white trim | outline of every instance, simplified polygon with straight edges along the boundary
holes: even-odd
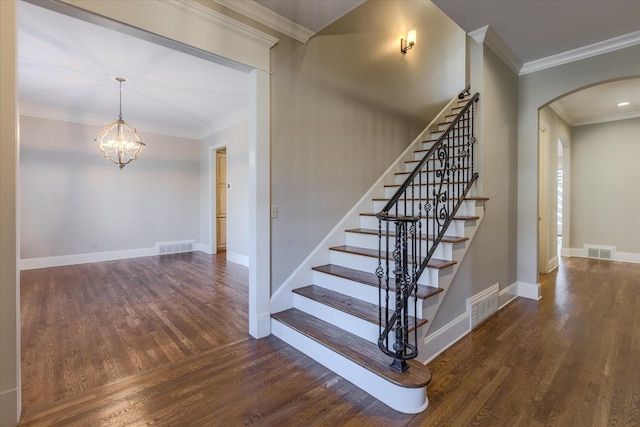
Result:
[[[549,105],[553,111],[565,122],[571,127],[573,126],[573,121],[570,117],[567,110],[561,102],[553,102]]]
[[[21,403],[19,403],[18,394],[18,389],[16,388],[9,389],[0,391],[0,425],[5,426],[3,425],[12,426],[16,424],[19,418],[21,407]]]
[[[467,312],[433,333],[428,335],[425,339],[423,347],[426,353],[424,363],[427,364],[470,332],[469,324],[470,314]]]
[[[199,251],[204,253],[210,255],[216,254],[216,251],[212,249],[211,245],[207,245],[202,243],[195,243],[194,245],[194,249],[195,251]]]
[[[358,364],[348,359],[310,338],[272,318],[271,328],[274,335],[293,346],[321,364],[344,378],[383,403],[397,411],[409,414],[415,414],[424,411],[428,405],[426,387],[408,388],[400,386],[387,380]]]
[[[579,120],[568,123],[573,127],[582,126],[610,122],[623,120],[634,119],[640,117],[640,111],[635,111],[633,112],[621,113],[603,116],[600,116],[596,118],[592,118],[583,120]]]
[[[248,107],[245,106],[224,116],[212,123],[198,130],[188,131],[173,128],[163,127],[147,123],[135,121],[137,131],[143,133],[147,133],[191,139],[195,142],[240,123],[248,119]],[[61,121],[101,127],[115,120],[116,116],[106,116],[86,113],[33,104],[20,103],[19,107],[20,115],[37,118]]]
[[[559,264],[559,260],[558,256],[555,256],[548,260],[546,267],[547,267],[547,272],[549,273],[558,268]]]
[[[516,292],[517,288],[517,281],[503,290],[499,291],[499,284],[497,283],[467,299],[466,308],[466,312],[434,332],[427,335],[424,340],[423,350],[425,353],[425,364],[431,361],[462,338],[471,331],[470,323],[471,315],[471,307],[474,302],[481,300],[494,293],[499,292],[499,300],[501,296],[505,295],[512,296],[507,301],[497,307],[497,312],[503,308],[518,297]],[[487,319],[495,314],[493,312]]]
[[[73,111],[39,105],[19,103],[19,112],[21,116],[25,116],[87,125],[101,127],[116,120],[117,116],[106,116]],[[191,139],[197,142],[202,132],[194,131],[187,131],[165,127],[161,127],[151,124],[137,121],[134,123],[137,131],[141,133],[147,133],[177,137]]]
[[[311,30],[271,10],[251,0],[240,1],[236,0],[211,0],[254,20],[266,26],[305,44],[315,33]]]
[[[510,285],[499,292],[499,304],[498,311],[501,310],[510,303],[515,300],[518,296],[518,284],[519,283],[515,282]]]
[[[198,139],[204,139],[214,134],[222,131],[233,126],[248,120],[248,105],[234,111],[215,121],[215,122],[201,130],[198,134]]]
[[[235,253],[231,252],[226,252],[226,258],[228,261],[236,263],[244,266],[249,267],[249,258],[248,256]]]
[[[175,9],[183,14],[198,18],[210,25],[214,26],[223,30],[257,42],[265,47],[270,48],[279,43],[278,39],[241,22],[236,20],[205,6],[194,2],[188,2],[177,0],[158,0],[162,3]]]
[[[467,33],[474,39],[477,44],[484,43],[494,51],[517,75],[522,67],[522,62],[489,25]]]
[[[635,263],[640,263],[640,253],[636,253],[620,252],[616,250],[612,252],[612,256],[611,260],[601,259],[599,260],[606,261],[613,261]],[[588,255],[588,248],[563,248],[562,252],[562,256],[585,258],[594,259],[600,259],[598,258],[590,258]],[[599,247],[599,245],[588,245],[591,247]],[[610,248],[610,246],[601,246],[604,248]]]
[[[541,287],[540,283],[535,284],[531,283],[517,281],[518,296],[529,299],[540,300],[541,298]]]
[[[599,55],[611,52],[640,44],[640,31],[636,31],[624,35],[599,42],[543,58],[524,63],[519,71],[519,75],[523,75],[539,71],[561,65]]]
[[[48,257],[20,259],[20,270],[26,270],[71,265],[83,264],[97,262],[109,261],[142,257],[155,256],[159,255],[157,246],[156,247],[145,248],[111,251],[69,255]]]

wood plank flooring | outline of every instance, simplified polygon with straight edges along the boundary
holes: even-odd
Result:
[[[640,265],[573,258],[563,259],[558,271],[541,277],[543,300],[517,299],[429,364],[433,377],[428,389],[429,407],[423,414],[409,415],[397,413],[276,338],[254,340],[246,335],[246,269],[212,256],[197,255],[162,257],[22,272],[23,425],[92,426],[234,426],[239,425],[284,426],[640,426]]]

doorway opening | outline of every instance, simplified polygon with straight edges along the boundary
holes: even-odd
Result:
[[[222,149],[216,150],[216,168],[215,187],[216,213],[215,217],[216,227],[216,253],[226,252],[227,246],[227,188],[228,184],[227,179],[226,147]]]

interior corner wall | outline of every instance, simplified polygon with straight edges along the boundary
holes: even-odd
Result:
[[[517,225],[518,229],[517,251],[518,255],[518,282],[533,284],[538,282],[537,248],[538,214],[537,210],[538,180],[538,112],[539,108],[564,95],[595,84],[619,79],[640,76],[640,44],[630,47],[521,76],[519,80],[518,121],[518,211]]]
[[[570,248],[582,249],[584,244],[615,246],[617,251],[633,254],[640,259],[640,167],[640,118],[635,118],[598,124],[580,126],[572,128],[572,150],[571,154],[572,174],[572,198],[571,237]]]
[[[478,113],[478,153],[477,169],[482,179],[482,186],[479,195],[488,197],[489,201],[485,202],[485,215],[470,245],[430,329],[430,335],[466,312],[466,300],[497,283],[501,290],[516,282],[516,232],[517,122],[518,76],[490,49],[483,44],[477,44],[472,41],[470,46],[472,93],[479,92]]]
[[[272,50],[271,106],[272,204],[278,206],[279,217],[272,219],[272,293],[276,290],[442,108],[465,87],[465,33],[431,2],[369,0],[317,34],[304,45],[284,36]],[[417,29],[417,44],[406,54],[400,53],[400,40],[412,26]]]
[[[249,177],[248,125],[247,120],[208,136],[200,141],[200,232],[200,242],[206,247],[210,248],[211,253],[216,253],[216,242],[212,240],[211,224],[216,211],[215,200],[215,169],[215,151],[222,148],[226,148],[227,169],[227,181],[229,185],[227,192],[227,258],[233,261],[248,259],[249,254]]]
[[[104,158],[93,142],[99,127],[63,121],[21,116],[20,207],[21,259],[44,258],[155,247],[156,242],[196,239],[199,234],[199,151],[197,141],[189,139],[140,132],[147,145],[140,158],[121,169]]]

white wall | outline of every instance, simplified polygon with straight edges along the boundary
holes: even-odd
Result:
[[[640,118],[631,119],[576,127],[572,128],[572,174],[571,178],[572,186],[571,248],[582,248],[584,244],[615,246],[617,251],[636,254],[640,260]]]
[[[248,122],[244,119],[242,122],[213,134],[200,141],[200,160],[201,164],[200,185],[200,231],[199,238],[204,250],[214,254],[216,249],[215,232],[215,227],[211,227],[216,210],[215,201],[215,150],[226,147],[227,173],[227,181],[230,186],[227,191],[227,259],[243,264],[248,266],[249,248],[249,164],[248,141]]]
[[[20,125],[21,137],[20,187],[21,259],[40,258],[155,247],[156,242],[197,239],[199,235],[199,149],[197,141],[140,132],[147,146],[139,159],[121,169],[104,158],[93,142],[99,128],[76,123],[22,116]]]

